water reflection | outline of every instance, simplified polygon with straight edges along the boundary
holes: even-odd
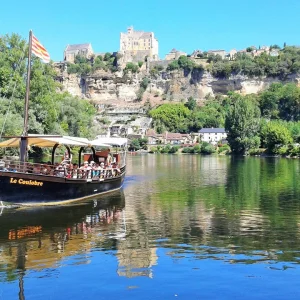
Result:
[[[157,246],[156,239],[163,237],[163,242],[159,242],[159,246],[177,249],[179,252],[187,249],[196,253],[205,249],[208,259],[215,252],[218,260],[218,252],[236,254],[228,260],[240,261],[238,254],[249,254],[251,262],[273,259],[285,261],[289,260],[298,263],[299,259],[300,235],[300,211],[299,160],[294,160],[271,158],[263,159],[259,158],[199,156],[181,156],[153,155],[132,158],[132,172],[138,175],[148,175],[140,178],[140,182],[127,187],[126,192],[134,197],[134,201],[127,201],[127,207],[131,207],[130,212],[130,219],[134,220],[132,226],[137,233],[143,238],[143,233],[147,236],[151,247]],[[255,254],[251,256],[252,252],[259,251],[259,257]],[[189,246],[182,249],[181,245]]]
[[[175,155],[144,155],[128,157],[128,171],[123,192],[105,196],[100,199],[71,207],[49,208],[38,210],[4,210],[0,218],[0,280],[19,282],[20,287],[28,285],[30,275],[45,280],[60,273],[65,285],[74,284],[74,295],[86,282],[90,283],[89,289],[85,289],[86,294],[99,284],[99,278],[107,278],[108,285],[103,288],[101,295],[109,297],[116,287],[128,282],[126,291],[120,289],[117,299],[127,293],[128,285],[139,287],[151,278],[151,287],[146,291],[154,298],[163,298],[163,292],[176,289],[179,281],[186,290],[193,291],[198,287],[199,278],[194,277],[196,270],[202,273],[201,281],[214,282],[213,292],[204,295],[215,296],[215,287],[226,285],[240,290],[232,293],[238,297],[244,285],[231,283],[240,280],[239,273],[231,273],[231,267],[242,268],[247,280],[253,277],[249,266],[253,264],[255,277],[260,278],[268,272],[292,270],[299,270],[300,246],[300,160],[249,158],[240,158],[221,156]],[[285,286],[296,286],[296,282],[286,274]],[[160,295],[151,290],[154,283],[161,286]],[[78,269],[87,279],[82,283],[76,275]],[[282,284],[282,278],[276,280],[276,275],[272,274],[272,284]],[[62,270],[69,270],[70,280]],[[96,298],[91,292],[85,298]],[[264,279],[263,289],[269,282]],[[180,281],[175,277],[180,273]],[[140,293],[138,299],[146,294]],[[200,287],[205,290],[205,285]]]
[[[125,206],[125,200],[123,192],[118,192],[90,201],[71,206],[50,207],[42,208],[10,209],[4,209],[0,218],[0,251],[1,255],[0,262],[0,279],[4,277],[7,280],[15,280],[19,271],[21,274],[27,269],[33,269],[38,270],[48,268],[54,268],[62,265],[64,258],[78,254],[83,254],[76,263],[85,264],[90,262],[89,257],[87,253],[91,251],[93,247],[111,248],[111,242],[107,241],[106,237],[116,239],[120,236],[124,235],[123,217],[122,213]]]

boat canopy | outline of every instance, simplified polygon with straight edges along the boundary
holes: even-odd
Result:
[[[79,146],[83,147],[90,146],[91,143],[88,139],[84,138],[66,136],[44,135],[33,135],[29,134],[27,138],[28,146],[47,147],[53,147],[58,144],[59,145]],[[15,137],[2,142],[0,142],[0,146],[1,148],[8,147],[19,147],[20,145],[21,137]]]
[[[115,146],[126,146],[127,144],[127,140],[126,138],[108,137],[104,137],[102,138],[98,138],[94,140],[90,141],[90,145],[93,146],[100,146],[104,145]]]

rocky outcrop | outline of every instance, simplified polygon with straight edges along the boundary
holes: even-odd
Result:
[[[277,78],[250,78],[246,76],[233,76],[228,79],[219,79],[212,77],[210,73],[199,70],[188,71],[178,70],[170,72],[163,72],[151,77],[145,72],[141,72],[137,74],[123,74],[123,72],[109,73],[102,70],[96,74],[81,77],[74,74],[68,74],[64,71],[59,77],[64,89],[74,95],[84,98],[88,98],[100,104],[114,104],[122,106],[126,106],[136,102],[140,88],[140,84],[144,77],[150,78],[150,82],[145,93],[144,100],[150,100],[156,97],[156,101],[178,101],[192,97],[198,100],[203,100],[206,95],[226,94],[230,91],[234,91],[245,94],[257,93],[269,87],[272,83],[281,81]],[[284,82],[293,82],[300,83],[300,77],[295,75],[287,78]]]

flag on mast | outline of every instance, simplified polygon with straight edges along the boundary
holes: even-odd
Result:
[[[39,42],[37,38],[32,34],[32,53],[33,53],[38,57],[42,59],[45,63],[49,63],[50,61],[50,56],[49,54],[43,45]]]

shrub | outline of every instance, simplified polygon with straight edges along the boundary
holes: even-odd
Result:
[[[216,150],[214,146],[210,144],[206,143],[204,146],[204,142],[201,147],[201,153],[204,154],[211,154],[215,152]]]
[[[252,156],[261,155],[264,150],[260,149],[250,149],[249,151],[249,155]]]
[[[69,63],[68,62],[67,69],[68,74],[73,74],[78,73],[79,69],[79,66],[75,64]]]
[[[224,153],[222,152],[226,153],[230,152],[230,146],[226,144],[219,146],[218,149],[218,153]]]
[[[137,73],[139,68],[138,65],[135,64],[131,62],[130,62],[128,63],[127,63],[125,68],[124,71],[125,73],[129,71],[131,71],[133,73]]]
[[[182,153],[193,153],[192,150],[193,152],[193,147],[185,147],[182,149]]]
[[[192,153],[201,153],[201,147],[198,143],[198,145],[196,145],[192,148],[192,150],[193,148]]]
[[[140,84],[140,87],[144,88],[144,90],[146,90],[150,82],[149,78],[146,77],[145,76]]]
[[[172,146],[169,151],[168,153],[172,154],[178,152],[179,148],[179,146]]]
[[[288,153],[288,146],[283,146],[276,148],[277,149],[273,152],[276,154],[283,155],[287,155]]]
[[[300,147],[298,146],[293,145],[289,145],[288,147],[287,154],[293,157],[298,156],[299,156],[300,152]]]
[[[151,147],[149,153],[155,153],[159,152],[158,149],[158,147]]]
[[[146,90],[142,87],[140,87],[137,93],[137,100],[140,101],[143,99],[143,95],[145,91]]]

